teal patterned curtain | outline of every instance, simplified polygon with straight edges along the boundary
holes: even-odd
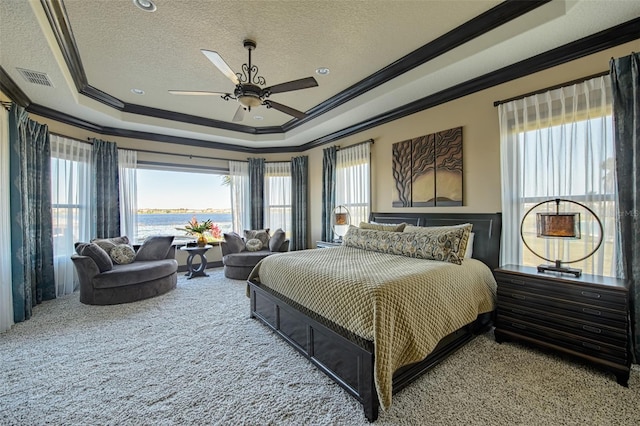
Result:
[[[640,54],[635,53],[631,55],[610,61],[610,76],[612,81],[614,130],[616,155],[616,170],[619,201],[618,199],[623,265],[624,273],[630,287],[631,334],[632,349],[635,364],[640,361],[640,192],[640,114]]]
[[[98,238],[108,238],[120,236],[120,220],[119,185],[118,152],[116,143],[93,138],[92,140],[93,144],[93,158],[95,174],[95,191],[93,191],[94,199],[93,203],[96,208],[94,213],[96,228],[95,236]]]
[[[331,225],[331,215],[332,211],[335,206],[336,165],[337,157],[337,146],[333,146],[323,150],[323,180],[322,203],[322,233],[321,237],[323,241],[333,241],[333,231]]]
[[[10,157],[10,201],[12,285],[14,323],[25,321],[31,317],[33,307],[40,302],[56,298],[53,259],[52,219],[51,198],[51,158],[48,128],[28,118],[28,114],[23,108],[13,104],[10,111],[9,123]]]
[[[292,225],[290,244],[290,251],[307,249],[307,232],[308,226],[307,222],[308,200],[308,157],[305,156],[291,158],[291,180],[292,184],[291,203]]]
[[[251,203],[250,210],[250,223],[252,229],[262,229],[264,224],[264,179],[265,159],[261,158],[248,158],[249,168],[249,190]]]

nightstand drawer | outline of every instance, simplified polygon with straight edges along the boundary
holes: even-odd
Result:
[[[597,323],[587,321],[532,308],[500,301],[498,304],[498,313],[510,317],[529,323],[536,324],[557,330],[562,331],[595,340],[601,342],[624,347],[626,344],[627,335],[626,324],[621,324],[618,326],[610,326],[601,321]]]
[[[547,342],[577,352],[616,363],[627,364],[628,360],[626,345],[613,345],[573,334],[560,331],[547,327],[520,320],[519,319],[498,313],[497,318],[496,327],[507,330],[545,342]]]
[[[585,304],[537,294],[528,293],[519,288],[517,290],[510,286],[504,286],[501,282],[498,287],[498,304],[502,301],[522,306],[541,310],[547,312],[583,319],[594,322],[600,322],[615,327],[626,327],[627,321],[627,313],[626,309],[614,309],[600,305]]]
[[[563,299],[589,304],[608,307],[614,309],[626,310],[627,300],[627,293],[623,291],[609,290],[583,285],[578,285],[561,282],[555,282],[545,281],[540,278],[529,277],[523,278],[497,273],[496,276],[499,285],[510,289]]]

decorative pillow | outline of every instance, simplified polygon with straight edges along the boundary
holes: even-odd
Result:
[[[135,255],[135,260],[139,261],[160,260],[166,258],[174,239],[174,236],[151,236],[146,238],[136,254]]]
[[[89,242],[96,244],[102,248],[108,255],[110,252],[116,245],[122,244],[128,244],[129,246],[130,242],[127,236],[122,236],[118,237],[101,239],[93,239]]]
[[[273,252],[277,252],[281,249],[280,248],[285,241],[286,239],[285,232],[280,228],[278,228],[274,233],[269,240],[268,246],[270,251]]]
[[[251,230],[244,230],[244,237],[247,242],[251,239],[259,239],[262,243],[262,247],[268,247],[270,237],[269,233],[269,229]]]
[[[245,242],[241,236],[234,232],[229,233],[224,233],[223,235],[228,248],[230,253],[237,253],[241,252],[245,250]]]
[[[466,249],[465,253],[464,258],[472,258],[473,254],[473,245],[475,232],[470,232],[469,238]]]
[[[343,239],[343,244],[347,246],[416,258],[444,261],[460,265],[463,257],[458,255],[461,245],[465,244],[462,254],[466,248],[470,226],[443,230],[433,229],[429,232],[418,233],[381,231],[361,229],[351,226]]]
[[[254,238],[252,239],[247,240],[246,245],[246,249],[251,252],[257,251],[262,249],[263,245],[261,241],[261,240]]]
[[[432,226],[428,227],[414,226],[410,225],[406,226],[404,232],[421,233],[425,233],[431,235],[434,233],[452,231],[458,230],[462,229],[467,231],[463,233],[463,238],[457,248],[456,253],[459,258],[463,259],[466,253],[469,238],[473,225],[469,223],[456,225],[448,226]]]
[[[114,266],[110,257],[101,247],[94,243],[76,243],[75,245],[76,251],[78,255],[90,257],[97,265],[100,272],[110,271]]]
[[[136,254],[134,250],[130,245],[126,244],[119,244],[114,247],[111,251],[110,256],[114,263],[119,264],[129,264],[136,260]]]
[[[358,228],[365,229],[369,229],[383,231],[399,232],[403,232],[403,231],[407,225],[406,223],[394,224],[382,224],[374,222],[367,223],[365,222],[361,222]]]

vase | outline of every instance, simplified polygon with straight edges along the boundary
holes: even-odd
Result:
[[[198,247],[203,247],[207,244],[207,240],[203,234],[200,234],[197,239],[197,243]]]

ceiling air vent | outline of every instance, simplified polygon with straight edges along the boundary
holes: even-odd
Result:
[[[24,69],[16,68],[20,73],[28,82],[36,84],[45,86],[54,87],[51,81],[46,73]]]

